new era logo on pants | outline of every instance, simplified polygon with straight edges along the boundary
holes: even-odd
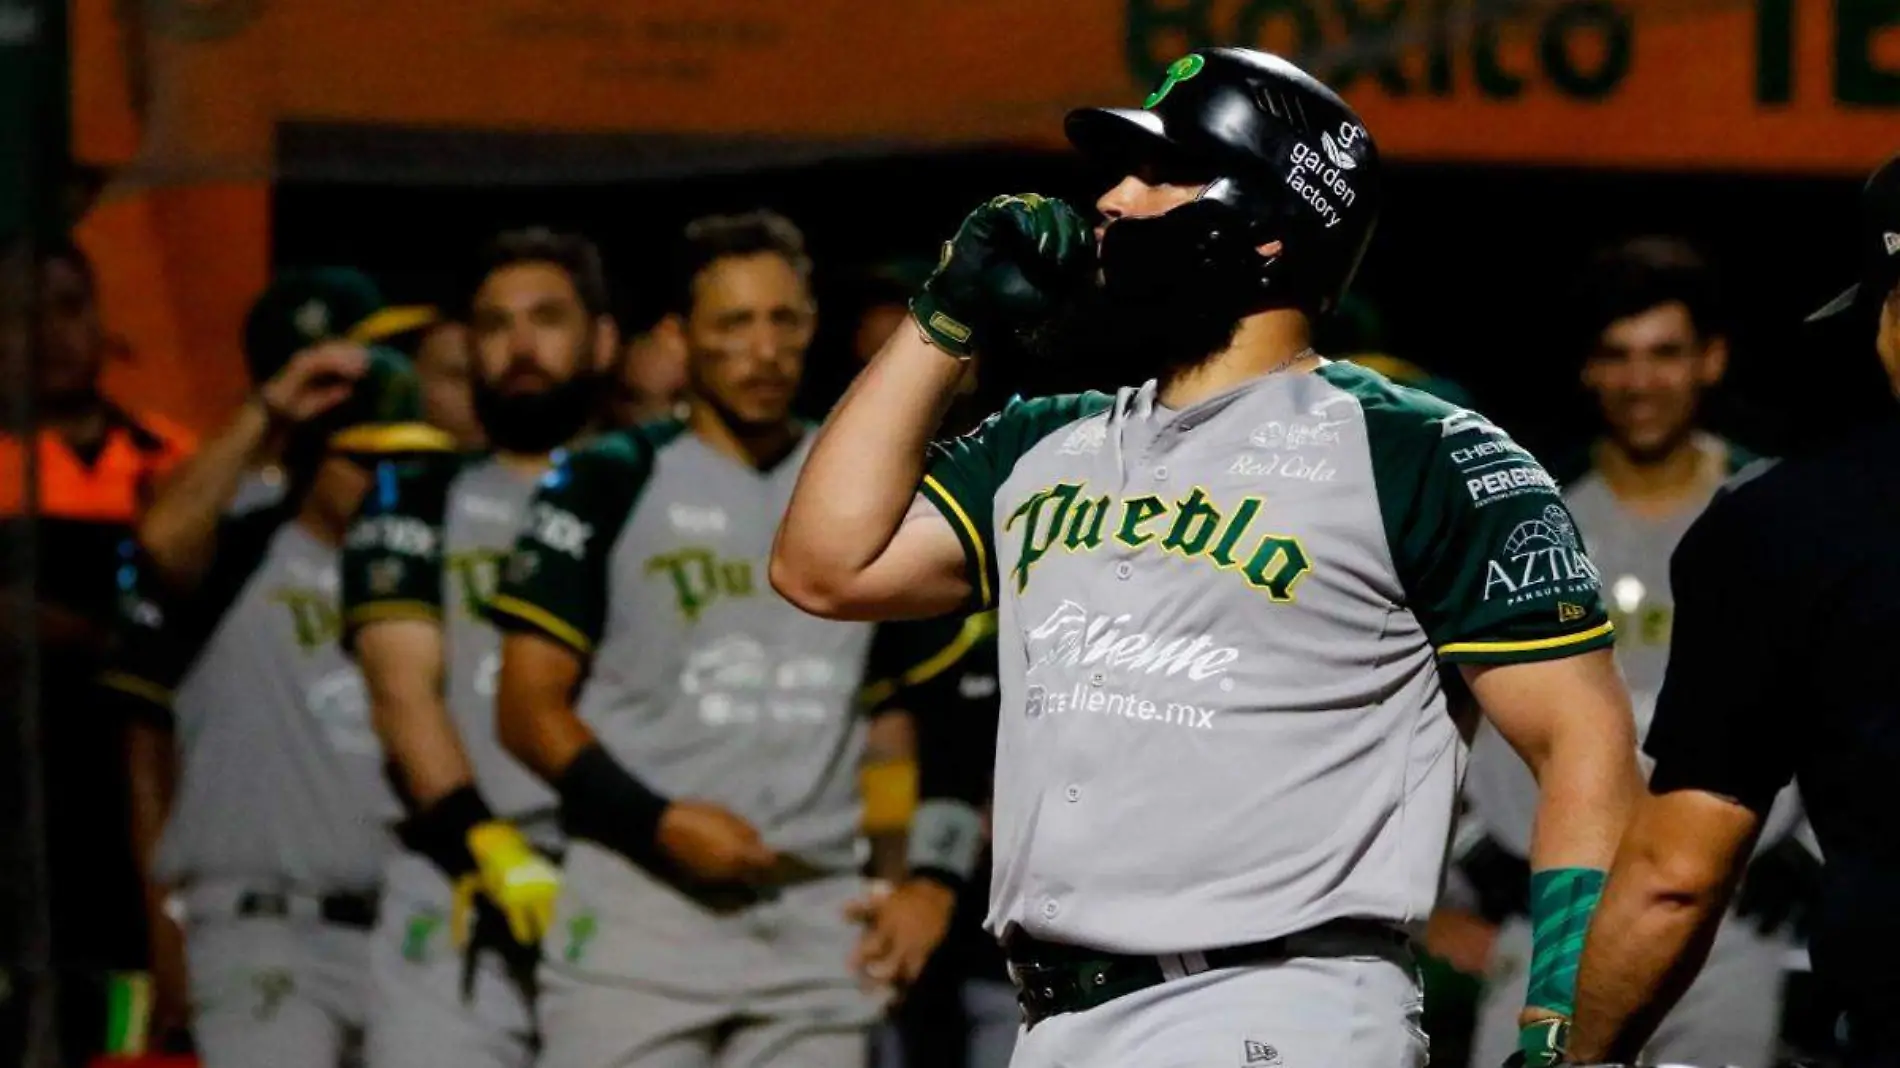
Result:
[[[1244,1044],[1244,1066],[1277,1066],[1282,1064],[1282,1059],[1275,1047],[1258,1041],[1246,1040]]]

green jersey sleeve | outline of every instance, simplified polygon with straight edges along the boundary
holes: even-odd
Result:
[[[1113,399],[1102,393],[1083,393],[1025,400],[1016,398],[970,433],[931,445],[919,493],[945,516],[964,549],[968,579],[973,592],[972,609],[993,608],[997,583],[993,524],[994,498],[1018,461],[1040,441],[1063,428],[1105,411]]]
[[[121,544],[113,628],[109,648],[95,681],[114,714],[170,724],[173,692],[189,673],[226,612],[262,562],[278,529],[292,515],[288,505],[278,504],[226,517],[219,524],[215,555],[205,576],[190,590],[170,590],[159,579],[133,538]]]
[[[1420,621],[1442,660],[1454,663],[1506,663],[1560,658],[1611,645],[1613,631],[1601,597],[1599,577],[1553,479],[1530,453],[1479,414],[1358,372],[1340,372],[1336,364],[1325,372],[1358,397],[1364,409],[1379,503],[1393,560],[1410,609]]]
[[[443,526],[449,487],[460,464],[444,456],[404,461],[387,461],[377,466],[374,483],[346,537],[341,566],[341,590],[345,649],[351,647],[356,632],[367,623],[389,619],[439,620],[443,599]]]
[[[503,567],[499,589],[486,606],[487,617],[501,630],[538,632],[589,658],[601,637],[607,616],[610,561],[615,544],[652,472],[654,446],[647,438],[633,431],[606,435],[573,452],[561,454],[540,483],[529,506],[524,527]]]

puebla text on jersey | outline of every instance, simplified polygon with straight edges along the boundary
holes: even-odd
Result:
[[[1176,413],[1155,404],[1155,387],[1014,403],[968,436],[935,446],[921,493],[943,513],[963,543],[975,597],[998,606],[1002,699],[990,929],[1017,923],[1038,937],[1125,952],[1182,952],[1275,937],[1347,915],[1420,923],[1435,901],[1464,751],[1438,682],[1438,661],[1497,664],[1571,656],[1612,644],[1596,572],[1552,483],[1533,458],[1482,417],[1390,383],[1375,373],[1337,362],[1308,375],[1271,375]]]
[[[772,539],[812,437],[771,470],[759,471],[713,449],[675,421],[604,436],[567,455],[542,481],[488,612],[498,627],[538,633],[572,648],[589,666],[576,710],[610,754],[666,796],[699,798],[722,804],[758,827],[775,849],[828,871],[855,868],[860,810],[856,780],[865,727],[855,708],[871,636],[869,625],[818,620],[799,611],[772,591],[765,572]]]

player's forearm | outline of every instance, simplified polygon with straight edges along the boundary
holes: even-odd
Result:
[[[266,454],[272,426],[262,405],[253,400],[242,406],[230,425],[222,433],[202,446],[169,480],[142,517],[136,530],[139,542],[167,585],[175,589],[188,589],[202,575],[214,551],[217,526],[247,471]]]
[[[353,645],[369,692],[372,723],[387,755],[399,771],[408,797],[418,810],[473,782],[473,770],[442,694],[442,668],[445,653],[440,625],[432,620],[398,619],[369,623],[356,634]]]
[[[175,760],[170,733],[141,722],[134,722],[127,728],[125,744],[129,807],[129,826],[133,856],[145,886],[148,906],[156,909],[162,903],[165,891],[153,877],[157,846],[167,820],[174,790]]]
[[[372,715],[376,730],[388,756],[400,770],[405,789],[416,806],[425,807],[473,781],[473,770],[445,704],[438,697],[403,699],[372,696]]]
[[[836,600],[883,553],[903,521],[923,474],[926,448],[953,396],[964,365],[924,341],[912,324],[904,325],[857,378],[818,434],[780,528],[771,561],[771,581],[783,596],[809,608]]]
[[[1693,979],[1707,954],[1759,825],[1757,818],[1742,807],[1708,795],[1682,790],[1643,798],[1621,843],[1583,951],[1577,987],[1577,1005],[1569,1049],[1576,1060],[1633,1060]]]

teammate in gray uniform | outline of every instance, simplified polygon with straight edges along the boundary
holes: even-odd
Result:
[[[466,310],[473,351],[473,407],[492,452],[385,466],[349,536],[344,558],[345,637],[366,673],[374,722],[397,774],[408,815],[398,829],[405,849],[392,856],[371,960],[375,994],[367,1049],[370,1068],[526,1066],[534,1054],[532,974],[558,889],[558,876],[543,851],[559,850],[553,793],[501,749],[494,732],[494,700],[501,637],[482,613],[552,451],[583,431],[603,385],[594,352],[617,343],[600,256],[587,239],[538,229],[504,233],[489,246]]]
[[[1068,206],[1033,195],[996,198],[969,215],[913,304],[914,320],[859,377],[816,441],[773,552],[773,584],[807,610],[836,619],[918,616],[995,603],[1002,688],[988,928],[1002,939],[1027,1020],[1014,1065],[1423,1065],[1419,993],[1404,934],[1427,917],[1440,885],[1464,749],[1439,682],[1439,662],[1457,664],[1489,717],[1535,766],[1544,789],[1533,859],[1555,941],[1539,948],[1545,976],[1524,1017],[1536,1046],[1553,1046],[1574,985],[1574,953],[1638,782],[1628,699],[1616,675],[1595,572],[1551,483],[1536,461],[1484,418],[1310,351],[1311,324],[1339,300],[1371,235],[1380,167],[1370,134],[1338,96],[1280,58],[1244,49],[1203,49],[1174,62],[1141,111],[1087,109],[1069,116],[1069,137],[1124,178],[1100,200],[1100,237]],[[1052,352],[1120,364],[1125,351],[1159,377],[1116,392],[1013,402],[972,434],[930,448],[927,439],[968,355],[999,351],[1012,333]],[[1478,446],[1509,457],[1507,486],[1493,489],[1464,457]],[[1064,322],[1091,328],[1103,347],[1077,354],[1062,337]]]
[[[1609,248],[1592,265],[1575,299],[1588,345],[1582,380],[1596,398],[1608,433],[1593,449],[1591,469],[1563,493],[1599,569],[1617,631],[1617,660],[1633,696],[1639,737],[1646,731],[1667,664],[1671,618],[1668,562],[1679,540],[1728,477],[1750,458],[1743,450],[1697,428],[1701,398],[1723,375],[1727,353],[1712,272],[1696,251],[1674,239],[1644,238]],[[1465,789],[1470,808],[1460,831],[1460,868],[1500,925],[1489,956],[1487,989],[1479,1007],[1472,1062],[1496,1065],[1515,1048],[1531,939],[1526,865],[1538,789],[1528,770],[1496,733],[1482,728],[1475,740]],[[1660,1028],[1645,1059],[1665,1063],[1764,1068],[1776,1059],[1783,961],[1796,946],[1790,927],[1733,914],[1718,935],[1707,969]],[[1757,846],[1765,865],[1797,864],[1799,802],[1791,788],[1781,796]],[[1770,908],[1758,895],[1743,895],[1744,902]],[[1790,902],[1771,908],[1784,917]]]
[[[855,936],[844,909],[861,892],[857,777],[864,732],[853,702],[866,660],[870,628],[811,619],[771,593],[763,575],[771,536],[808,449],[808,433],[789,411],[815,321],[802,236],[781,216],[761,214],[703,219],[688,227],[672,329],[683,331],[690,352],[691,402],[687,419],[607,434],[565,456],[543,481],[489,614],[505,630],[498,707],[500,737],[509,750],[556,787],[569,842],[556,923],[545,944],[540,1005],[545,1068],[847,1068],[864,1060],[865,1032],[878,1010],[845,965]]]
[[[418,387],[399,354],[328,340],[294,355],[259,345],[265,321],[278,314],[296,318],[304,341],[345,333],[333,281],[320,275],[283,277],[254,310],[247,354],[259,379],[287,359],[224,433],[208,444],[153,504],[159,523],[148,561],[129,555],[121,574],[127,633],[105,685],[134,712],[133,773],[138,796],[154,799],[136,844],[149,879],[185,932],[194,1038],[206,1068],[338,1066],[357,1042],[364,1017],[368,938],[393,807],[359,672],[338,651],[337,551],[375,463],[384,456],[446,446],[446,436],[418,424],[390,425],[390,420],[419,418]],[[280,504],[233,515],[227,510],[250,466],[281,435],[292,487]]]

